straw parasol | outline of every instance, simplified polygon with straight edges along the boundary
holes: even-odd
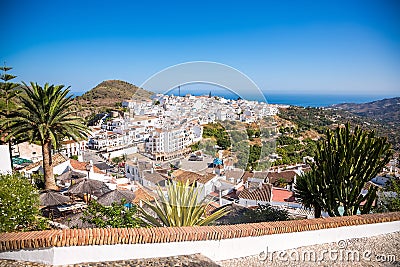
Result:
[[[57,177],[58,180],[63,181],[76,179],[83,178],[87,176],[86,174],[71,170],[70,170],[66,172]]]
[[[75,194],[86,194],[95,195],[93,196],[99,197],[108,192],[111,191],[105,183],[97,180],[89,179],[86,178],[78,183],[73,185],[69,187],[68,192],[68,193]]]
[[[104,206],[111,206],[113,202],[114,203],[119,203],[124,199],[126,200],[126,204],[132,202],[135,198],[135,193],[129,190],[126,190],[116,189],[105,194],[98,199],[98,203],[102,204]]]
[[[46,190],[41,193],[39,198],[40,200],[40,205],[43,206],[47,207],[61,205],[70,201],[72,200],[67,196],[65,196],[53,190]]]

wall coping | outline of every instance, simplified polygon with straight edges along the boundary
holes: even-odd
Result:
[[[269,235],[309,231],[342,227],[398,221],[400,221],[400,212],[393,212],[391,213],[385,213],[324,218],[287,221],[254,223],[230,225],[210,226],[170,227],[136,228],[101,228],[71,229],[36,231],[26,232],[4,233],[0,233],[0,252],[27,249],[37,249],[55,247],[84,246],[99,245],[134,244],[161,243],[195,241],[216,240]]]

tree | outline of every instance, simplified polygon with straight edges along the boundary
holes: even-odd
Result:
[[[30,182],[19,173],[14,174],[0,175],[0,232],[8,232],[39,229],[42,228],[41,222],[39,218],[39,193]]]
[[[338,127],[335,131],[327,130],[326,135],[324,140],[318,143],[315,158],[315,163],[311,165],[312,171],[311,175],[306,175],[296,183],[296,196],[300,198],[308,206],[317,204],[331,216],[340,216],[355,215],[359,211],[363,214],[370,212],[373,203],[376,197],[376,188],[370,188],[367,194],[361,195],[362,190],[367,182],[378,174],[390,159],[392,152],[386,138],[382,137],[376,137],[373,131],[364,131],[357,126],[352,132],[348,123],[343,127]],[[363,207],[360,203],[364,203]]]
[[[158,219],[153,217],[150,213],[139,207],[142,213],[142,218],[151,225],[159,227],[164,226],[178,226],[209,225],[219,218],[227,214],[224,208],[206,217],[206,208],[209,203],[205,198],[199,200],[199,191],[195,186],[195,182],[189,187],[189,180],[185,183],[180,182],[172,183],[172,182],[167,185],[167,196],[165,196],[160,187],[158,190],[158,194],[160,201],[155,200],[155,205],[145,200],[145,204],[157,215]]]
[[[122,162],[122,158],[120,157],[114,157],[113,159],[112,157],[112,162],[117,165],[120,165],[118,164]]]
[[[6,128],[10,134],[5,138],[8,139],[13,136],[29,133],[29,142],[39,141],[42,147],[43,165],[45,184],[46,189],[57,189],[53,173],[53,163],[51,157],[51,150],[58,148],[60,140],[65,137],[69,137],[76,141],[88,136],[89,129],[83,123],[82,118],[74,116],[73,104],[71,95],[67,96],[69,92],[69,88],[63,89],[64,85],[53,85],[45,84],[43,88],[37,84],[32,82],[30,87],[24,83],[23,89],[25,94],[18,95],[22,104],[19,109],[12,112],[6,122]]]
[[[208,138],[212,137],[216,139],[216,141],[217,145],[223,149],[227,149],[231,147],[231,142],[230,137],[224,128],[220,123],[210,123],[204,127],[203,134],[203,138]]]
[[[258,166],[260,162],[260,159],[262,147],[256,144],[254,145],[250,145],[249,148],[248,158],[246,158],[247,160],[246,170],[251,171],[249,170],[254,170],[258,169]],[[239,156],[243,156],[245,155],[241,155]]]
[[[228,149],[231,145],[230,139],[228,135],[226,134],[224,134],[217,138],[217,145],[223,149]]]
[[[0,89],[0,118],[4,119],[9,117],[10,113],[15,109],[15,105],[14,100],[18,93],[18,89],[17,91],[18,84],[10,82],[9,81],[14,79],[16,76],[6,73],[13,68],[5,66],[0,68],[3,73],[0,77],[2,81]],[[12,165],[12,143],[11,138],[8,142],[9,148],[9,152],[11,163]],[[3,130],[0,134],[4,136],[8,135],[8,132]]]
[[[103,206],[93,199],[89,204],[87,209],[83,213],[82,221],[92,224],[96,227],[104,228],[108,227],[119,228],[124,228],[126,227],[133,228],[146,226],[147,224],[140,219],[137,208],[135,205],[129,208],[125,207],[124,203],[127,201],[123,200],[122,199],[121,203],[112,203],[112,207],[107,207]]]
[[[325,194],[327,189],[325,184],[324,184],[319,180],[317,181],[318,178],[313,171],[309,171],[300,176],[296,179],[295,188],[295,197],[297,197],[304,207],[308,209],[314,209],[314,217],[317,218],[321,217],[323,202],[326,198]]]
[[[118,172],[117,177],[118,177],[120,170],[120,164],[126,161],[127,157],[127,155],[125,154],[119,157],[116,157],[112,158],[112,162],[117,165]]]

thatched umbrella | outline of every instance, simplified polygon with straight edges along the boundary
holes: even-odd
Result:
[[[45,206],[47,207],[61,205],[70,201],[72,200],[67,196],[65,196],[53,190],[47,190],[43,192],[42,192],[39,197],[41,206]]]
[[[75,194],[86,194],[95,195],[93,196],[99,197],[108,192],[111,191],[105,183],[97,180],[89,179],[84,179],[78,183],[73,185],[69,187],[68,192],[68,193]]]
[[[66,181],[76,179],[87,177],[87,175],[83,173],[72,170],[70,170],[66,172],[57,177],[57,180],[64,181]]]
[[[105,194],[98,199],[98,203],[102,204],[104,206],[111,206],[113,202],[114,203],[120,203],[124,198],[126,201],[126,203],[128,203],[132,202],[135,198],[135,193],[129,190],[124,190],[116,189]]]

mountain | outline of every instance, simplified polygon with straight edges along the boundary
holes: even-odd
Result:
[[[394,97],[396,98],[391,98],[380,100],[375,101],[367,103],[358,104],[352,103],[337,104],[330,106],[336,109],[345,110],[357,115],[364,117],[372,118],[386,123],[393,124],[400,124],[400,97]]]
[[[127,82],[118,80],[107,80],[102,82],[81,96],[76,97],[74,100],[79,108],[82,110],[79,115],[85,117],[86,117],[95,113],[100,113],[110,109],[114,109],[120,106],[120,104],[123,100],[130,99],[145,100],[150,98],[154,93],[143,89],[136,86]]]
[[[371,103],[361,104],[342,104],[324,108],[301,107],[291,106],[288,108],[280,108],[279,117],[283,123],[277,120],[278,124],[289,126],[295,124],[297,129],[296,134],[304,137],[309,136],[313,139],[308,131],[315,131],[322,136],[327,128],[334,129],[339,125],[349,122],[353,127],[357,125],[366,130],[374,130],[380,136],[387,137],[395,151],[400,152],[400,134],[399,105],[395,104],[396,100],[389,101],[385,100],[375,101]],[[385,105],[386,102],[386,114],[382,114],[377,107]],[[353,108],[354,112],[346,110],[345,107],[350,109],[350,105]],[[355,112],[359,112],[366,115],[359,115]],[[369,106],[371,113],[367,112]],[[361,105],[365,105],[363,110]]]

